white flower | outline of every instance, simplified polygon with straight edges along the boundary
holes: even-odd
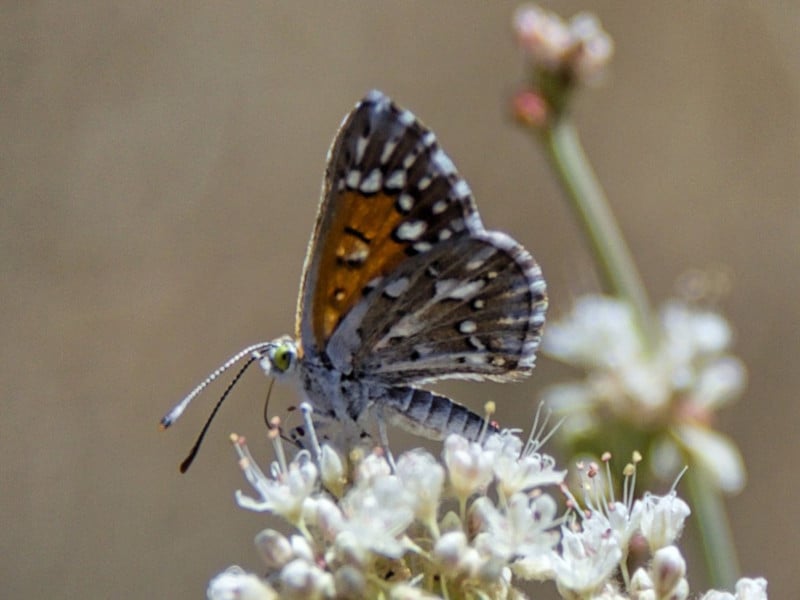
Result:
[[[558,69],[559,63],[572,42],[569,30],[563,20],[555,14],[536,5],[527,5],[519,8],[514,15],[513,23],[520,45],[529,55],[535,64],[553,71]]]
[[[477,536],[476,545],[477,549],[490,548],[492,553],[506,560],[512,557],[536,557],[548,554],[558,542],[558,536],[554,530],[557,509],[555,501],[548,495],[544,494],[531,498],[522,493],[517,493],[510,497],[506,507],[498,508],[486,497],[477,498],[471,508],[470,517],[478,522],[481,533]]]
[[[597,18],[586,13],[578,14],[567,23],[559,16],[536,5],[527,5],[519,8],[514,15],[513,25],[520,46],[535,67],[554,74],[567,73],[586,82],[591,82],[601,73],[610,60],[613,53],[613,41],[602,29]]]
[[[280,573],[279,579],[281,592],[281,598],[313,599],[332,597],[335,591],[332,575],[314,564],[302,559],[295,559],[285,566]]]
[[[737,447],[729,437],[707,428],[690,424],[684,424],[676,428],[675,432],[683,445],[690,453],[699,467],[712,477],[716,487],[723,491],[733,494],[742,490],[746,482],[746,472],[743,459]]]
[[[363,480],[348,492],[340,502],[345,519],[341,525],[343,530],[353,532],[364,546],[374,552],[388,557],[397,558],[401,556],[405,549],[399,538],[414,519],[414,505],[397,476],[385,475]]]
[[[260,499],[251,498],[237,489],[236,496],[237,502],[241,507],[260,512],[269,512],[281,515],[290,523],[297,523],[301,516],[303,503],[316,488],[318,471],[307,451],[300,451],[288,466],[288,470],[282,473],[276,465],[273,466],[274,478],[268,478],[261,470],[252,458],[246,445],[242,441],[234,444],[240,459],[240,466],[249,482],[260,495]]]
[[[478,443],[470,442],[464,438],[456,435],[450,435],[445,439],[443,455],[447,467],[450,483],[457,497],[464,501],[474,493],[486,488],[491,481],[493,476],[492,464],[494,459],[494,453],[486,450]]]
[[[549,485],[556,485],[563,482],[566,472],[555,470],[555,459],[548,455],[539,453],[535,451],[539,444],[531,443],[523,450],[522,442],[518,436],[509,431],[505,431],[500,434],[492,436],[485,442],[485,450],[494,453],[492,468],[497,482],[498,490],[502,498],[508,498],[517,492],[525,491]]]
[[[606,519],[611,533],[615,538],[624,556],[627,556],[631,539],[640,529],[643,506],[641,500],[634,500],[636,468],[640,458],[636,452],[632,461],[624,468],[623,498],[618,502],[614,495],[614,483],[610,469],[611,454],[603,457],[602,462],[605,467],[605,476],[597,463],[579,463],[578,472],[581,478],[581,486],[585,508],[592,513],[598,513]],[[576,508],[579,504],[568,490],[567,497]]]
[[[473,578],[479,570],[484,560],[475,548],[469,546],[466,536],[463,531],[458,530],[445,533],[436,541],[433,550],[433,556],[446,573],[451,576],[465,575]]]
[[[240,568],[234,566],[213,578],[209,583],[206,594],[209,600],[273,600],[279,597],[273,589],[263,583],[257,576],[246,573]]]
[[[287,538],[277,531],[270,529],[265,529],[258,534],[255,539],[256,546],[260,553],[265,564],[269,570],[273,571],[281,568],[291,560],[294,556],[291,544]]]
[[[370,557],[364,543],[355,532],[348,529],[340,532],[335,539],[332,550],[326,558],[327,562],[331,564],[356,566],[360,568],[369,563]]]
[[[655,551],[650,569],[653,586],[658,598],[668,598],[676,600],[683,600],[689,595],[688,583],[685,578],[686,570],[685,560],[676,546],[667,546]]]
[[[673,492],[671,492],[664,496],[659,496],[647,493],[644,497],[641,519],[641,531],[647,542],[652,552],[673,544],[681,534],[686,519],[691,513],[688,505]]]
[[[643,506],[641,501],[636,500],[631,507],[620,501],[610,503],[605,512],[611,528],[618,541],[619,546],[627,553],[631,538],[638,531],[640,526]]]
[[[392,469],[385,457],[377,452],[373,452],[366,455],[357,465],[354,477],[354,481],[359,484],[366,484],[373,479],[387,476],[391,474]]]
[[[435,458],[427,452],[420,450],[412,450],[401,455],[397,462],[397,476],[405,489],[416,517],[433,531],[437,530],[436,518],[445,477],[445,470]]]
[[[767,581],[763,578],[742,578],[737,581],[735,588],[737,600],[767,600]]]
[[[735,588],[735,594],[714,590],[709,591],[700,598],[700,600],[767,600],[767,581],[763,578],[742,578],[737,581]]]
[[[327,497],[322,496],[307,499],[303,507],[303,519],[309,526],[313,526],[317,528],[326,541],[330,541],[334,540],[337,534],[344,529],[345,518],[340,508],[334,501]]]
[[[561,553],[553,555],[553,565],[557,586],[562,595],[572,594],[582,598],[601,592],[605,584],[617,569],[622,556],[622,552],[607,520],[602,514],[595,512],[581,522],[581,531],[575,531],[570,527],[562,526]]]
[[[343,461],[337,452],[329,444],[323,444],[321,448],[319,461],[320,465],[321,478],[323,485],[337,496],[340,496],[343,492],[346,481]]]

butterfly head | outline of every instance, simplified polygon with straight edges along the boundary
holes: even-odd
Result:
[[[296,370],[299,358],[299,352],[297,344],[295,340],[288,336],[282,336],[265,345],[260,352],[260,357],[259,364],[267,376],[279,378],[292,375]]]

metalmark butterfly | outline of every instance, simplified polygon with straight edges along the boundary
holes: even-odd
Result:
[[[510,381],[526,375],[532,370],[547,308],[545,283],[538,265],[524,248],[506,234],[484,230],[470,190],[429,129],[379,91],[372,91],[346,116],[329,152],[320,207],[305,262],[298,304],[295,337],[283,337],[246,348],[222,365],[161,420],[164,428],[174,422],[202,389],[240,359],[258,360],[267,375],[295,380],[322,425],[334,422],[351,438],[368,431],[370,418],[394,424],[426,437],[441,438],[451,431],[475,440],[485,420],[458,403],[416,385],[447,378]]]

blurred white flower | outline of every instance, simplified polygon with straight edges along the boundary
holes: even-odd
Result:
[[[692,456],[698,466],[702,467],[707,474],[711,476],[716,487],[726,493],[735,494],[742,490],[746,482],[746,472],[743,458],[731,439],[711,429],[691,424],[683,424],[674,429],[677,437],[685,448]]]
[[[542,398],[557,416],[567,417],[561,431],[566,439],[586,438],[601,430],[611,417],[633,430],[654,433],[651,442],[657,450],[656,462],[673,474],[685,464],[685,452],[695,459],[695,464],[708,471],[721,491],[736,492],[744,485],[745,471],[741,456],[731,440],[710,428],[712,413],[741,394],[746,378],[744,365],[728,351],[733,336],[727,323],[720,315],[677,302],[667,303],[661,312],[660,331],[655,347],[648,347],[638,329],[632,310],[624,301],[604,296],[590,295],[578,299],[572,312],[566,319],[551,324],[543,342],[543,350],[556,359],[585,370],[586,379],[558,384],[545,390]]]
[[[716,590],[712,590],[703,595],[699,600],[767,600],[767,581],[763,578],[742,578],[737,581],[735,588],[735,594]]]
[[[295,559],[286,565],[280,572],[279,579],[281,587],[281,598],[295,598],[299,600],[329,598],[334,595],[333,576],[314,564],[302,559]]]
[[[240,568],[234,566],[213,578],[209,583],[206,594],[209,600],[273,600],[279,597],[274,590],[255,575],[246,573]]]
[[[584,82],[592,82],[602,73],[613,55],[613,41],[604,30],[595,16],[585,13],[578,14],[567,23],[560,16],[535,4],[520,6],[513,17],[513,27],[519,45],[534,68],[542,70],[554,75],[566,74],[569,79]]]

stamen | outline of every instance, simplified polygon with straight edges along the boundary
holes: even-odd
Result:
[[[268,437],[272,443],[281,473],[288,473],[288,468],[281,436],[280,435],[280,418],[277,415],[270,420],[269,426]]]
[[[484,420],[481,427],[478,437],[478,443],[482,445],[485,440],[486,434],[488,430],[489,425],[492,416],[496,410],[496,406],[495,402],[491,401],[487,401],[484,406]]]

